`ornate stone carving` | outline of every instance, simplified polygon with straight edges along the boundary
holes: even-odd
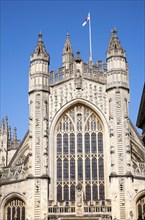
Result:
[[[81,70],[77,70],[75,76],[75,88],[77,89],[81,89],[82,87],[82,77],[80,71]]]

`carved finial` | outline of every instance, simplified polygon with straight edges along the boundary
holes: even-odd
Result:
[[[111,34],[116,35],[118,31],[116,27],[115,26],[111,32]]]
[[[69,38],[69,33],[67,31],[66,37]]]
[[[8,139],[11,140],[11,127],[9,125],[8,134]]]
[[[80,58],[80,51],[78,51],[76,52],[77,58]]]
[[[43,35],[41,31],[38,35],[39,39],[39,41],[42,41],[42,37]]]
[[[80,52],[78,50],[76,53],[76,57],[75,61],[79,63],[82,61],[81,57],[80,56]]]
[[[16,127],[14,127],[14,131],[13,138],[14,141],[17,141],[17,131]]]

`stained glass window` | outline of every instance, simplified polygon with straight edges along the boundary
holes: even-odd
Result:
[[[104,179],[104,165],[103,158],[101,156],[99,159],[99,179],[102,180]]]
[[[63,137],[63,152],[64,154],[68,154],[68,134],[64,134]]]
[[[92,178],[93,180],[97,180],[97,159],[93,157],[92,160]]]
[[[78,153],[82,153],[82,135],[83,134],[79,133],[77,135],[77,149]]]
[[[96,143],[96,133],[92,133],[91,136],[91,141],[92,149],[92,153],[96,153],[96,146],[97,148]]]
[[[64,185],[64,200],[67,201],[69,200],[69,192],[68,185]]]
[[[83,178],[83,169],[82,158],[79,158],[78,161],[78,180],[82,180]]]
[[[99,195],[101,200],[104,200],[104,185],[102,184],[100,184],[99,189]]]
[[[75,154],[75,137],[74,133],[71,133],[70,136],[70,154]]]
[[[71,185],[70,190],[70,199],[71,201],[75,201],[75,185]]]
[[[68,159],[65,158],[63,162],[64,162],[63,170],[64,172],[64,177],[63,175],[64,180],[67,180],[68,178]]]
[[[85,160],[85,170],[86,180],[90,180],[90,160],[91,159],[87,158]]]
[[[75,180],[75,159],[73,158],[71,158],[70,163],[70,178],[71,180]]]
[[[62,187],[63,186],[59,185],[57,187],[57,201],[62,201]]]
[[[96,184],[94,184],[93,187],[93,200],[97,200],[98,198],[98,188]]]
[[[89,133],[85,133],[85,152],[86,154],[90,153],[90,137]]]
[[[60,154],[62,153],[62,135],[61,134],[57,134],[57,153]]]
[[[90,185],[86,185],[86,199],[87,201],[91,200],[91,189]]]
[[[59,159],[57,161],[57,179],[60,180],[62,179],[62,161],[63,160]]]
[[[7,202],[4,209],[5,214],[6,218],[6,220],[15,220],[13,219],[21,220],[25,220],[25,204],[20,198],[16,197],[15,197],[13,198],[12,198],[9,200]]]
[[[99,153],[103,153],[103,137],[102,133],[98,133],[98,151]]]
[[[95,200],[104,198],[104,177],[103,142],[103,133],[102,124],[100,119],[95,112],[88,108],[82,105],[76,105],[72,108],[65,112],[59,120],[56,126],[56,153],[55,158],[57,162],[56,182],[57,192],[57,200],[61,201],[62,199],[66,201],[70,200],[75,201],[76,184],[80,181],[85,187],[85,196],[88,200],[92,199]]]

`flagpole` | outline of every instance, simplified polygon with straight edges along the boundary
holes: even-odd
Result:
[[[92,62],[92,48],[91,35],[91,17],[90,17],[89,22],[89,34],[90,48],[90,52],[89,61]],[[90,15],[90,13],[89,11],[89,17]]]

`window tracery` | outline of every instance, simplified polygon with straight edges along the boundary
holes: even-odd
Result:
[[[8,201],[5,206],[5,213],[4,220],[11,220],[15,219],[20,220],[25,220],[25,203],[19,198],[15,197],[9,200]]]
[[[92,200],[105,199],[104,192],[104,174],[103,139],[103,135],[102,124],[98,116],[90,109],[81,105],[77,105],[65,112],[60,119],[56,127],[56,150],[57,170],[56,175],[57,197],[57,202],[62,200],[67,201],[69,200],[74,201],[75,197],[76,186],[79,182],[85,186],[84,188],[85,192],[84,192],[86,200]]]

